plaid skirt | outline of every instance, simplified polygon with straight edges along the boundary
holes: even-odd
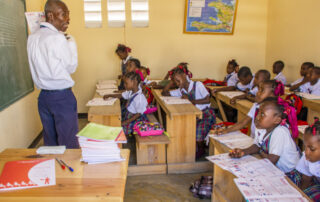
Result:
[[[207,108],[202,111],[203,112],[202,119],[197,119],[196,134],[196,141],[204,141],[204,140],[209,132],[213,124],[215,124],[216,120],[216,115],[215,117],[214,109],[212,108]]]
[[[320,182],[314,178],[311,186],[304,190],[303,190],[306,195],[314,201],[316,202],[320,202]],[[298,171],[295,168],[294,170],[286,174],[296,185],[300,187],[302,180],[302,174]]]
[[[145,114],[142,115],[137,119],[133,121],[128,124],[124,125],[122,125],[123,130],[126,135],[129,135],[133,133],[134,132],[133,128],[136,123],[140,121],[148,121],[148,120]],[[133,117],[135,115],[131,113],[127,110],[124,112],[124,116],[122,120],[123,121],[127,120]]]

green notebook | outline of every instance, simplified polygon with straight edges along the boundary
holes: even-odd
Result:
[[[83,137],[96,140],[118,141],[119,141],[119,139],[122,135],[123,131],[122,127],[111,127],[94,123],[89,123],[76,135],[79,137]]]

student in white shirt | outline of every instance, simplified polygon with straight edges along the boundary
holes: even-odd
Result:
[[[305,62],[301,65],[300,74],[302,77],[295,81],[289,85],[290,89],[288,90],[292,91],[296,91],[294,90],[301,91],[300,86],[304,85],[305,83],[309,82],[310,78],[310,75],[307,73],[311,72],[311,71],[314,66],[315,65],[311,62]]]
[[[276,61],[273,65],[273,73],[277,75],[274,78],[274,79],[282,82],[284,86],[285,84],[286,86],[286,78],[283,74],[282,72],[285,66],[283,61]]]
[[[305,194],[309,196],[313,201],[320,201],[320,123],[317,117],[315,123],[310,126],[305,130],[303,138],[304,142],[305,151],[302,157],[296,166],[296,169],[286,175],[297,185],[297,186],[303,190]]]
[[[274,81],[276,80],[268,80],[258,84],[259,85],[258,92],[255,98],[255,102],[251,108],[247,115],[244,119],[238,121],[237,123],[230,127],[225,129],[219,129],[213,132],[216,134],[224,134],[240,130],[248,126],[251,121],[251,127],[250,136],[254,138],[255,134],[255,127],[256,129],[254,122],[259,110],[260,103],[265,99],[269,97],[274,97],[279,96],[279,90],[275,90],[280,88],[279,84],[281,83]]]
[[[311,94],[320,96],[320,79],[319,81],[320,75],[320,67],[313,67],[312,70],[311,74],[310,81],[306,83],[300,87],[301,91],[302,92]]]
[[[131,53],[131,48],[128,47],[122,44],[118,44],[116,51],[115,51],[117,55],[118,55],[121,60],[120,65],[120,69],[121,75],[119,75],[119,79],[120,79],[125,75],[126,71],[127,64],[129,60],[132,57],[128,54]],[[119,90],[124,90],[123,82],[122,79],[119,88]]]
[[[41,120],[43,126],[44,144],[48,146],[64,145],[68,148],[78,148],[79,146],[76,136],[78,128],[77,101],[71,89],[74,84],[71,74],[75,72],[78,64],[77,46],[74,40],[71,36],[64,34],[69,26],[69,11],[66,5],[62,1],[54,0],[46,2],[45,9],[46,22],[40,23],[40,29],[29,36],[27,47],[30,69],[33,80],[37,88],[41,90],[38,100],[38,107]]]
[[[144,95],[140,86],[141,80],[141,78],[139,74],[135,72],[129,72],[124,75],[124,84],[126,91],[121,94],[117,94],[107,95],[104,96],[104,99],[107,99],[111,97],[118,98],[122,98],[126,100],[127,100],[127,102],[125,106],[125,109],[123,109],[122,120],[122,126],[124,131],[126,135],[129,135],[133,133],[133,128],[136,123],[140,121],[147,121],[147,117],[144,114],[147,108],[148,103]]]
[[[258,91],[258,84],[262,83],[265,81],[270,80],[270,74],[268,70],[260,70],[255,74],[253,86],[249,91],[245,92],[245,94],[234,97],[230,100],[231,105],[236,103],[236,100],[247,99],[253,102],[255,102],[255,97]]]
[[[209,132],[211,127],[215,122],[215,114],[213,108],[210,107],[210,95],[202,83],[203,82],[193,82],[192,80],[188,81],[187,77],[187,73],[183,67],[178,67],[173,70],[173,78],[179,89],[170,91],[169,88],[165,88],[161,94],[165,96],[170,96],[181,97],[185,99],[189,99],[197,108],[203,112],[202,119],[197,119],[196,133],[197,149],[197,157],[200,158],[204,153],[204,141],[206,137]]]
[[[289,108],[294,112],[288,114],[289,118],[284,116],[284,112],[287,108],[285,104],[282,105],[283,99],[280,103],[277,99],[280,98],[267,98],[261,103],[258,114],[255,121],[256,128],[255,133],[254,144],[248,148],[244,149],[236,149],[230,152],[231,157],[239,158],[245,155],[249,155],[259,153],[263,158],[267,158],[281,170],[285,173],[292,171],[299,160],[300,156],[299,151],[293,139],[287,124],[289,120],[289,127],[292,131],[292,134],[296,135],[297,129],[293,122],[290,121],[293,116],[296,116],[294,108]],[[295,130],[292,128],[295,127]]]

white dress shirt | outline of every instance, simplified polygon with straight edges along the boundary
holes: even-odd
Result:
[[[196,82],[195,91],[195,99],[197,100],[202,99],[208,96],[209,94],[207,90],[203,84],[201,83],[203,82]],[[170,95],[176,97],[180,97],[184,94],[183,93],[189,94],[192,90],[194,85],[194,81],[190,80],[189,83],[188,92],[183,88],[182,90],[181,88],[174,90],[170,91]],[[209,105],[211,104],[197,104],[195,105],[198,109],[203,110],[211,106]]]
[[[228,78],[227,81],[227,86],[236,86],[236,85],[239,80],[236,72],[232,72],[232,73],[227,75],[226,78]]]
[[[131,91],[126,91],[122,93],[122,97],[127,100],[130,100],[133,96],[137,94],[137,96],[133,99],[131,103],[128,107],[127,109],[130,113],[135,114],[143,114],[146,110],[148,103],[143,93],[142,94],[142,90],[139,86],[139,88],[138,92],[134,93]]]
[[[68,88],[72,87],[74,84],[74,82],[70,75],[75,72],[78,64],[78,59],[76,42],[74,41],[72,37],[68,40],[66,38],[63,33],[59,32],[54,26],[46,22],[41,23],[41,28],[34,33],[29,36],[27,46],[30,69],[32,76],[34,82],[37,88],[41,89],[52,90],[56,90]]]
[[[240,82],[237,83],[236,87],[241,91],[245,91],[247,89],[251,90],[254,85],[254,74],[253,77],[249,84],[245,85],[244,85]]]
[[[320,96],[320,79],[318,79],[317,83],[313,85],[312,86],[310,82],[308,82],[306,83],[301,86],[300,87],[300,92],[307,93]]]
[[[256,111],[260,106],[259,104],[255,102],[251,108],[247,115],[248,116],[252,119],[251,122],[251,135],[249,135],[253,138],[255,137],[255,133],[256,127],[254,121],[255,123],[255,119]]]
[[[283,83],[284,86],[286,83],[286,78],[282,73],[281,71],[279,74],[274,77],[275,80],[280,81]]]
[[[303,153],[303,155],[301,159],[299,161],[296,167],[296,170],[305,175],[311,177],[311,176],[315,176],[320,183],[320,161],[315,162],[311,162],[307,160],[306,161],[305,153]]]
[[[120,61],[120,72],[122,72],[122,66],[123,64],[126,65],[128,61],[133,57],[129,55],[128,55],[126,59]]]

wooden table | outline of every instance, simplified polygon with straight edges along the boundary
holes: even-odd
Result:
[[[99,106],[89,107],[88,116],[88,121],[109,126],[116,127],[121,127],[121,112],[120,101],[118,98],[117,101],[111,106]],[[96,93],[94,94],[94,98],[96,98],[103,97]]]
[[[57,157],[63,160],[76,170],[72,173],[67,170],[62,170],[60,166],[56,163],[56,185],[47,187],[35,188],[21,190],[5,191],[0,191],[0,201],[10,201],[37,202],[50,201],[54,202],[59,201],[66,201],[70,202],[75,201],[99,201],[103,200],[110,201],[123,201],[127,176],[128,162],[130,151],[126,149],[121,150],[121,156],[126,160],[121,162],[108,163],[102,164],[90,165],[80,162],[81,154],[81,149],[71,149],[60,155],[41,155],[45,158],[53,158]],[[2,171],[4,164],[9,161],[32,159],[27,157],[27,156],[36,154],[35,149],[7,149],[0,154],[0,171]]]
[[[320,118],[320,100],[311,100],[303,98],[302,97],[303,106],[308,108],[308,111],[307,122],[310,124],[314,123],[314,117],[316,117]]]
[[[168,173],[174,173],[178,172],[182,173],[198,169],[200,173],[201,168],[196,166],[202,166],[202,164],[195,165],[196,141],[196,118],[202,118],[202,111],[198,109],[198,108],[191,104],[171,105],[167,105],[162,101],[161,96],[161,91],[153,89],[152,91],[156,101],[158,109],[158,114],[160,119],[160,123],[163,124],[161,110],[165,111],[166,117],[166,125],[164,126],[170,138],[170,143],[167,148],[167,153]],[[208,163],[203,163],[203,167],[207,167]]]
[[[234,182],[233,178],[237,177],[230,172],[225,170],[214,164],[213,174],[214,183],[213,181],[213,183],[212,202],[231,202],[235,201],[240,202],[244,202],[246,201]],[[210,138],[210,146],[214,145],[214,155],[230,152],[230,148],[213,139],[214,138]],[[299,191],[302,195],[304,197],[311,201],[304,193],[304,192],[299,189],[293,182],[286,177],[287,181]],[[260,158],[260,156],[256,156],[254,157]]]

